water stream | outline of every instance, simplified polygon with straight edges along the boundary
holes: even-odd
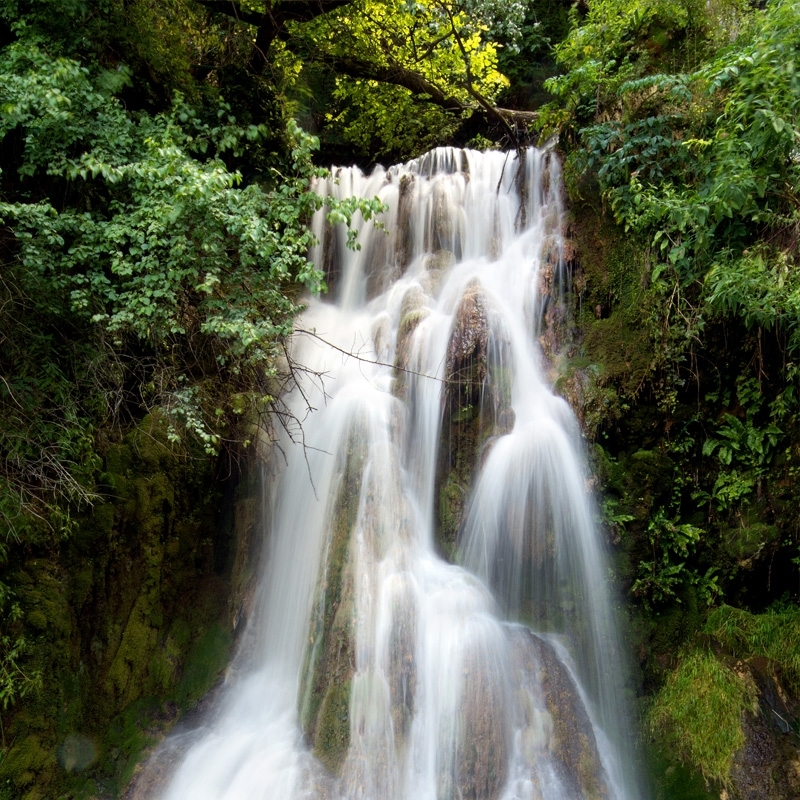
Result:
[[[267,504],[268,553],[244,649],[217,716],[192,744],[162,800],[457,800],[640,800],[623,688],[624,666],[607,584],[608,570],[594,516],[578,428],[567,403],[551,391],[540,341],[546,328],[557,324],[568,279],[563,263],[561,190],[558,160],[534,149],[521,156],[440,149],[408,164],[364,175],[357,169],[338,169],[316,188],[322,194],[378,196],[388,205],[381,230],[366,222],[359,233],[360,251],[346,249],[344,232],[330,229],[322,212],[313,220],[319,243],[313,256],[329,277],[331,294],[311,301],[299,324],[292,357],[308,368],[288,402],[302,423],[305,448],[283,442],[286,459]]]

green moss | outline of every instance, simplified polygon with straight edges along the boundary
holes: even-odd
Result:
[[[701,771],[705,777],[724,785],[728,783],[735,754],[746,744],[742,722],[744,713],[756,711],[755,687],[721,663],[714,655],[705,650],[695,650],[684,655],[655,699],[649,715],[650,726],[680,758]]]
[[[232,632],[216,622],[210,627],[189,652],[176,693],[177,699],[182,707],[189,707],[198,701],[214,684],[228,663],[232,642]]]
[[[150,660],[158,638],[157,624],[152,618],[153,605],[156,599],[144,591],[138,598],[125,627],[121,642],[108,673],[106,684],[108,689],[116,699],[119,707],[123,707],[134,700],[139,694],[150,665]]]
[[[665,607],[659,613],[657,619],[647,618],[651,627],[650,648],[654,654],[671,654],[677,652],[684,643],[700,626],[702,618],[697,609],[696,599],[693,594],[685,598],[688,602]]]
[[[41,631],[45,630],[47,628],[48,624],[47,616],[39,609],[32,609],[26,616],[26,621],[33,629]]]
[[[322,702],[320,709],[314,748],[314,753],[327,768],[335,773],[339,772],[344,762],[349,745],[350,730],[349,709],[351,686],[351,682],[347,681],[340,684],[334,683],[329,687]]]
[[[794,691],[800,692],[800,607],[790,606],[770,610],[762,614],[753,614],[741,609],[724,605],[711,612],[704,628],[704,632],[715,639],[727,652],[738,658],[764,657],[768,659],[779,667],[784,679]]]
[[[64,582],[55,565],[43,559],[33,559],[25,565],[25,571],[17,574],[14,578],[15,590],[23,608],[27,609],[26,618],[34,628],[46,634],[48,639],[53,641],[68,637],[72,629],[72,618],[67,600]]]
[[[93,564],[89,561],[71,573],[71,605],[77,609],[84,605],[89,598],[95,578]]]
[[[121,441],[105,445],[105,472],[101,489],[112,499],[96,505],[77,523],[75,533],[66,539],[48,542],[47,548],[15,553],[13,586],[23,612],[24,634],[32,646],[22,667],[42,672],[43,688],[3,718],[5,738],[15,746],[5,754],[0,799],[10,785],[12,798],[86,798],[121,795],[143,750],[152,744],[185,708],[196,702],[212,685],[227,662],[231,643],[229,600],[232,582],[230,561],[218,561],[215,550],[219,537],[229,536],[225,546],[238,555],[240,530],[236,519],[234,532],[216,532],[212,524],[219,494],[211,481],[211,464],[206,460],[178,459],[168,446],[164,424],[150,417]],[[88,766],[78,743],[95,742],[98,757]]]
[[[648,764],[654,790],[653,800],[719,800],[719,792],[712,792],[699,772],[682,763],[669,760],[662,751],[652,748],[649,754]]]
[[[776,525],[769,525],[762,522],[746,525],[741,524],[722,527],[720,531],[724,545],[724,551],[731,557],[739,562],[745,563],[759,554],[765,547],[779,538],[779,533]]]
[[[154,691],[161,692],[167,692],[175,685],[183,655],[181,648],[169,634],[164,641],[159,644],[152,656],[149,668],[150,678]]]
[[[466,491],[464,487],[460,484],[455,470],[452,470],[447,476],[439,492],[439,521],[438,540],[444,556],[450,561],[454,560],[456,552],[456,538],[463,514],[463,509]]]
[[[365,452],[362,444],[355,439],[350,444],[346,462],[332,509],[330,539],[321,570],[318,594],[312,616],[300,694],[300,717],[303,728],[310,742],[326,751],[333,745],[330,732],[322,733],[323,726],[330,724],[334,719],[324,720],[326,703],[336,702],[337,694],[330,694],[334,687],[348,685],[354,670],[352,631],[352,580],[350,572],[350,538],[357,519],[363,474]],[[324,735],[329,744],[319,743],[319,737]],[[341,743],[342,736],[338,735],[333,738]]]
[[[156,732],[150,729],[150,724],[157,711],[157,705],[153,699],[147,698],[138,700],[130,705],[120,714],[113,719],[106,734],[104,742],[107,760],[106,767],[113,775],[112,782],[117,790],[121,791],[128,784],[143,751],[156,741]]]
[[[586,326],[584,338],[584,353],[592,362],[600,367],[600,377],[605,381],[612,381],[618,385],[622,394],[632,394],[644,382],[650,371],[652,359],[652,344],[645,328],[641,325],[628,324],[621,313],[614,313],[609,318],[593,320]]]
[[[13,786],[17,793],[14,797],[19,799],[23,790],[31,786],[36,780],[39,773],[52,769],[55,765],[55,756],[52,749],[44,745],[40,736],[34,734],[28,736],[19,743],[15,743],[5,754],[0,762],[0,785]]]

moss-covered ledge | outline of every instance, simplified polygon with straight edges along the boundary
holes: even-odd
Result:
[[[14,587],[23,615],[24,633],[31,646],[25,668],[42,672],[42,689],[3,714],[2,759],[0,763],[0,800],[29,800],[119,797],[145,750],[208,691],[225,667],[239,623],[257,549],[255,502],[257,474],[253,468],[228,470],[227,478],[219,480],[219,467],[198,453],[196,459],[170,446],[165,421],[153,414],[118,441],[105,444],[103,501],[82,518],[70,538],[16,548],[6,570],[6,581]]]

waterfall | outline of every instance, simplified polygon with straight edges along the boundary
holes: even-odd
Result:
[[[379,227],[363,222],[356,251],[347,249],[345,232],[331,228],[322,211],[312,220],[318,243],[312,256],[331,284],[328,296],[309,300],[293,343],[292,359],[305,367],[288,402],[302,425],[303,446],[283,441],[281,474],[270,485],[265,566],[243,649],[215,717],[195,737],[162,800],[457,800],[640,800],[624,693],[624,664],[577,423],[565,401],[554,394],[546,377],[549,360],[539,341],[560,319],[568,276],[563,264],[561,182],[556,156],[532,149],[519,155],[443,148],[389,170],[337,169],[316,187],[320,195],[380,197],[388,208]]]

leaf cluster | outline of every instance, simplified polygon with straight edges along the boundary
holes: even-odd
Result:
[[[292,26],[292,47],[300,66],[287,90],[298,98],[320,68],[334,70],[334,86],[318,120],[327,138],[343,140],[371,159],[383,157],[406,158],[434,145],[444,144],[472,108],[495,99],[509,84],[497,65],[500,46],[492,37],[516,37],[524,14],[524,3],[495,3],[489,0],[457,2],[438,0],[430,2],[356,0],[338,10],[317,18],[312,23]],[[430,87],[442,97],[432,104],[430,95],[405,85],[412,81]],[[411,80],[399,79],[400,73]]]
[[[277,390],[277,370],[302,292],[323,290],[323,277],[305,257],[314,239],[306,223],[323,202],[310,186],[322,172],[310,161],[316,142],[291,122],[285,135],[293,147],[284,159],[275,154],[274,166],[247,182],[225,160],[243,164],[272,133],[264,124],[241,125],[228,105],[220,103],[211,122],[179,96],[164,113],[129,112],[115,95],[127,81],[127,70],[92,69],[66,57],[52,58],[35,38],[21,37],[0,53],[1,141],[15,143],[11,158],[4,160],[0,201],[6,321],[18,316],[25,328],[4,327],[3,374],[0,396],[5,412],[0,438],[6,536],[19,530],[27,509],[49,520],[52,500],[91,501],[98,463],[92,436],[97,427],[126,422],[157,406],[170,414],[176,443],[188,432],[198,439],[207,455],[216,454],[224,442],[245,438],[240,422],[268,409]],[[381,208],[377,201],[329,201],[338,221],[348,224],[354,212],[369,217]]]

